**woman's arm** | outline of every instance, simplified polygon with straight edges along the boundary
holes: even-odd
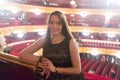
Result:
[[[34,53],[43,47],[43,42],[44,44],[45,38],[43,37],[39,39],[32,44],[28,47],[21,51],[19,57],[23,62],[25,62],[33,64],[37,64],[37,63],[39,60],[39,56],[36,56],[32,54]]]

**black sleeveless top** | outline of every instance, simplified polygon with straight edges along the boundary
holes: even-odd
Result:
[[[43,56],[45,56],[47,58],[51,60],[56,67],[68,67],[72,66],[70,56],[69,47],[69,43],[71,41],[66,39],[66,37],[63,41],[57,44],[55,44],[49,43],[48,46],[44,47],[43,52]]]
[[[57,44],[54,44],[50,43],[46,46],[43,48],[43,56],[51,60],[56,67],[72,67],[71,57],[70,56],[70,52],[69,48],[70,40],[65,38],[63,41]],[[65,75],[61,74],[51,73],[49,79],[50,80],[84,80],[80,78],[80,75]]]

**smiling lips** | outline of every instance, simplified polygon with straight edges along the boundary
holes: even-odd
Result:
[[[55,30],[51,30],[51,32],[55,33],[59,30],[56,29]]]

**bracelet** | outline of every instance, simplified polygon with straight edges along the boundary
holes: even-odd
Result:
[[[40,56],[39,59],[40,64],[42,61],[43,56]]]
[[[38,61],[35,66],[35,71],[37,68],[38,66],[39,68],[39,63],[43,62],[42,61],[43,56],[40,56]]]
[[[43,68],[41,67],[37,67],[35,71],[35,74],[41,74],[39,73],[43,72]]]
[[[57,66],[56,69],[55,73],[57,74],[58,73]]]

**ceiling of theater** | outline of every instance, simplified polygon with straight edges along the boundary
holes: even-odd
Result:
[[[120,5],[118,1],[119,0],[6,0],[12,2],[17,2],[15,3],[22,4],[20,3],[30,5],[42,6],[61,7],[65,8],[80,9],[85,9],[83,10],[88,9],[99,10],[103,9],[110,10],[112,9],[113,11],[117,10],[116,11],[118,10],[119,12],[120,6]],[[96,23],[93,25],[103,26],[103,25],[105,22],[105,18],[104,16],[106,15],[87,15],[87,17],[86,18],[82,17],[80,16],[82,15],[68,15],[66,14],[68,20],[71,25],[77,24],[79,26],[83,25],[84,26],[90,26],[86,24],[86,22],[89,23],[93,23],[91,22]],[[48,15],[44,13],[44,14],[42,13],[41,15],[37,15],[33,13],[29,12],[28,12],[26,17],[37,19],[46,20],[47,16],[45,15]],[[6,16],[8,18],[9,15],[9,17],[18,17],[20,16],[22,12],[20,12],[17,14],[13,14],[9,11],[5,11],[1,9],[0,12],[1,12],[0,14],[0,18],[2,14],[3,15],[8,15],[8,16]],[[116,25],[119,26],[120,19],[120,15],[116,15],[111,18],[111,23],[112,21],[115,27]],[[72,2],[70,1],[76,1],[72,4],[69,4]],[[98,12],[98,14],[101,13],[103,12]],[[5,16],[4,16],[3,17],[5,18]],[[101,24],[98,24],[99,23]]]
[[[40,6],[40,2],[41,3],[45,4],[43,3],[47,2],[50,4],[48,5],[55,6],[56,3],[56,6],[66,7],[70,7],[71,6],[70,2],[73,1],[75,1],[75,6],[73,7],[78,8],[85,8],[100,9],[120,9],[120,7],[119,0],[27,0],[27,2],[39,4]]]

